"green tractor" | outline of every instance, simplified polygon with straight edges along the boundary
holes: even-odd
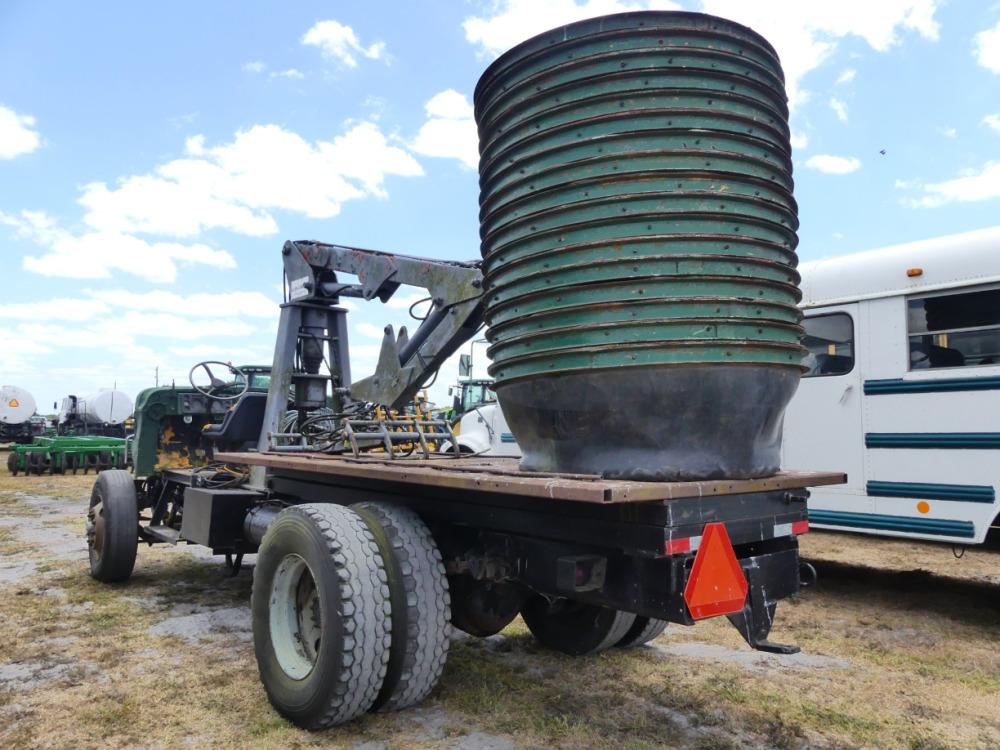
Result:
[[[234,366],[220,361],[204,361],[193,366],[189,375],[190,387],[162,386],[145,389],[137,398],[135,412],[135,435],[132,453],[135,476],[139,478],[151,476],[165,470],[198,467],[210,462],[213,443],[208,432],[223,421],[227,413],[246,394],[262,394],[261,398],[250,398],[263,404],[270,384],[271,367],[259,365]],[[227,373],[223,379],[217,376],[222,373]]]

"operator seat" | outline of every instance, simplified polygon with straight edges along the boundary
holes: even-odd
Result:
[[[268,393],[246,392],[226,413],[221,423],[206,425],[201,434],[218,447],[228,446],[232,448],[248,446],[255,447],[262,429]]]

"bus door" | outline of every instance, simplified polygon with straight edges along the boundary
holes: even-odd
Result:
[[[863,382],[855,342],[858,335],[859,304],[825,307],[820,311],[808,311],[803,321],[804,333],[803,344],[809,352],[803,364],[810,369],[804,373],[797,393],[786,412],[783,445],[783,465],[789,469],[843,471],[848,474],[848,484],[814,490],[809,510],[826,509],[857,513],[871,513],[871,502],[866,493],[864,471],[864,438],[862,422]]]

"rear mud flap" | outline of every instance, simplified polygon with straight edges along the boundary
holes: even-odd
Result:
[[[741,560],[741,566],[749,584],[748,594],[742,611],[726,616],[753,649],[770,653],[791,654],[800,652],[799,646],[771,642],[767,637],[772,627],[778,600],[798,592],[798,551],[794,549],[777,553],[753,557]]]

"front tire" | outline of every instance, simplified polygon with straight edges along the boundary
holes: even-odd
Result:
[[[269,527],[262,541],[254,573],[251,606],[255,651],[261,679],[271,703],[278,712],[300,727],[315,731],[351,721],[371,708],[382,686],[390,656],[391,636],[390,593],[383,559],[372,532],[358,514],[347,508],[331,504],[302,504],[284,509]]]
[[[536,639],[544,646],[574,656],[588,655],[608,649],[621,641],[635,622],[635,614],[565,599],[552,602],[540,595],[535,595],[526,601],[521,611],[522,618]]]
[[[86,526],[89,552],[91,576],[97,580],[108,583],[123,582],[129,578],[134,568],[138,544],[138,504],[133,476],[127,471],[108,471],[99,475],[92,491]]]

